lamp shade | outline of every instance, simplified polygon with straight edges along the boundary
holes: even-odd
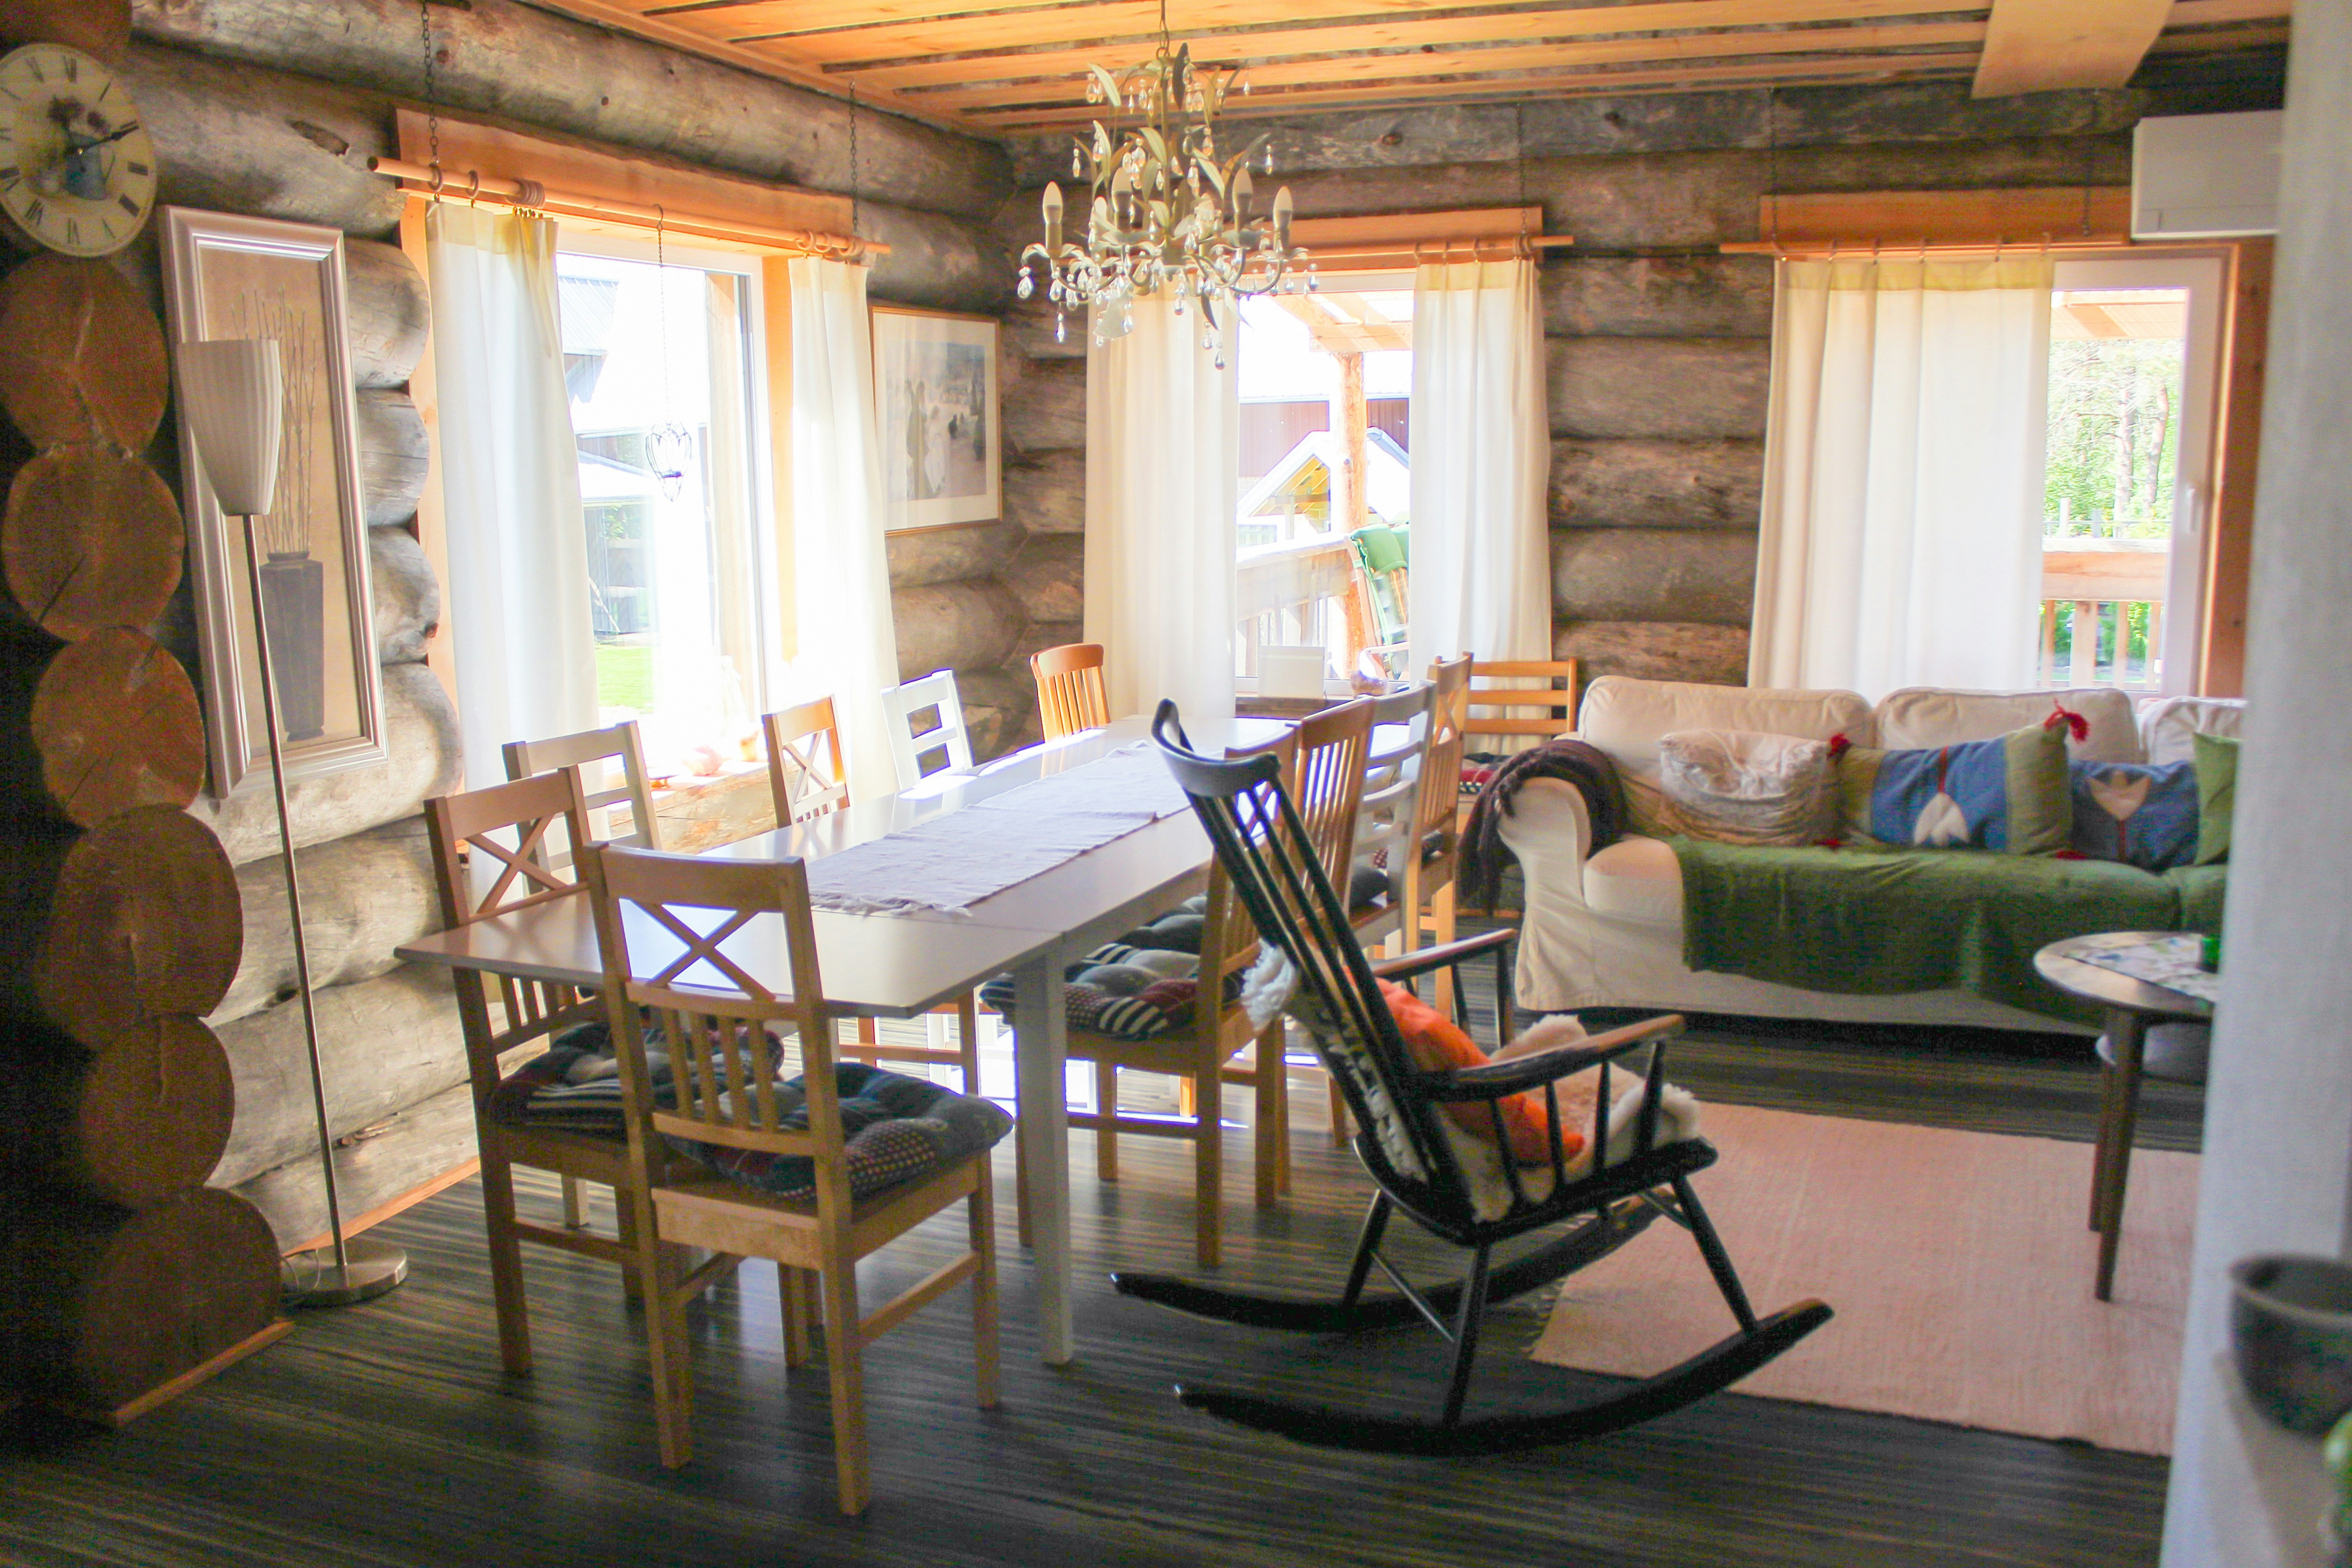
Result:
[[[223,510],[233,515],[259,515],[272,510],[281,440],[283,387],[279,344],[273,340],[226,340],[182,343],[177,350],[178,389],[183,415],[193,436],[198,459]]]

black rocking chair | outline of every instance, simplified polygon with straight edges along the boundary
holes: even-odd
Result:
[[[1265,939],[1297,969],[1291,1013],[1306,1026],[1360,1128],[1354,1147],[1378,1185],[1339,1300],[1311,1301],[1224,1291],[1170,1276],[1118,1273],[1112,1282],[1121,1294],[1221,1321],[1298,1331],[1358,1332],[1425,1321],[1454,1345],[1451,1380],[1435,1422],[1346,1412],[1201,1385],[1177,1389],[1187,1406],[1303,1443],[1364,1451],[1453,1456],[1496,1453],[1606,1434],[1654,1418],[1720,1390],[1781,1354],[1832,1315],[1825,1303],[1809,1300],[1759,1319],[1689,1180],[1717,1155],[1698,1137],[1659,1137],[1665,1041],[1682,1031],[1679,1017],[1660,1017],[1570,1045],[1473,1068],[1434,1073],[1415,1068],[1375,981],[1410,979],[1504,947],[1514,934],[1503,930],[1373,964],[1357,943],[1346,909],[1311,848],[1271,755],[1228,761],[1194,753],[1171,702],[1160,703],[1153,735]],[[1552,1412],[1464,1419],[1484,1308],[1550,1283],[1613,1252],[1661,1215],[1689,1231],[1738,1324],[1738,1331],[1668,1370],[1593,1400]],[[1598,1093],[1590,1152],[1568,1159],[1550,1136],[1550,1166],[1524,1167],[1506,1156],[1501,1100],[1540,1088],[1550,1128],[1559,1126],[1559,1080],[1598,1068]],[[1399,1210],[1435,1236],[1472,1252],[1465,1279],[1429,1289],[1413,1287],[1379,1249],[1389,1221]],[[1609,1076],[1619,1058],[1647,1049],[1637,1113],[1612,1116]],[[1489,1267],[1497,1243],[1572,1221],[1571,1228],[1506,1265]],[[1491,1145],[1454,1127],[1446,1106],[1485,1106],[1495,1134]],[[1367,1299],[1363,1288],[1377,1267],[1400,1293]]]

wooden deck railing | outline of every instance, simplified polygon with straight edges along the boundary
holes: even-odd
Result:
[[[1238,673],[1250,676],[1257,673],[1256,651],[1261,646],[1332,646],[1337,625],[1332,616],[1344,616],[1354,574],[1354,551],[1343,534],[1246,548],[1238,552],[1235,606]]]
[[[2061,538],[2044,540],[2039,659],[2042,683],[2053,688],[2108,685],[2148,692],[2160,689],[2164,615],[2170,560],[2167,540]],[[2134,605],[2146,606],[2142,618],[2130,613]],[[2069,647],[2059,648],[2062,631]]]

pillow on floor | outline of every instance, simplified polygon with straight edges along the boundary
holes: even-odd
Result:
[[[2194,767],[2199,807],[2199,820],[2194,863],[2200,867],[2226,861],[2230,855],[2235,785],[2242,743],[2236,739],[2200,732],[2194,738]]]
[[[2156,873],[2191,864],[2198,847],[2200,815],[2196,772],[2190,763],[2138,764],[2078,762],[2069,764],[2074,812],[2070,847],[2088,858],[2119,861]]]
[[[1706,730],[1670,732],[1657,745],[1665,815],[1676,833],[1734,844],[1802,846],[1814,844],[1832,831],[1837,813],[1834,773],[1828,742],[1762,732]]]
[[[1423,1071],[1441,1072],[1487,1065],[1489,1058],[1465,1031],[1401,986],[1381,981],[1381,988],[1414,1065]],[[1541,1090],[1529,1090],[1498,1101],[1505,1138],[1513,1160],[1523,1165],[1549,1165],[1550,1158],[1546,1133],[1547,1113]],[[1442,1109],[1463,1131],[1492,1143],[1495,1121],[1484,1103],[1448,1103]],[[1573,1157],[1585,1147],[1582,1134],[1563,1125],[1556,1131],[1562,1157]]]
[[[2072,813],[2066,736],[2072,717],[2057,711],[2050,721],[1986,741],[1916,750],[1885,751],[1831,743],[1836,761],[1843,835],[1882,845],[1979,849],[2023,855],[2053,855],[2068,847]]]
[[[986,1098],[961,1094],[934,1083],[893,1073],[864,1063],[837,1063],[834,1070],[845,1136],[845,1155],[852,1197],[863,1197],[929,1173],[995,1145],[1013,1126],[1013,1116]],[[803,1199],[814,1196],[814,1163],[810,1157],[750,1150],[665,1135],[676,1152],[744,1186],[782,1198]],[[803,1078],[774,1086],[780,1121],[786,1130],[805,1131],[809,1126]]]

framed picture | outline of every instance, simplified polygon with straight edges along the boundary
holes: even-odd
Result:
[[[872,307],[877,414],[883,470],[886,531],[899,531],[997,519],[1002,515],[997,322],[989,318],[890,306]]]
[[[172,342],[269,338],[279,342],[286,398],[274,510],[254,521],[262,551],[260,609],[270,627],[289,779],[372,766],[386,759],[384,719],[374,642],[368,543],[357,461],[354,402],[347,352],[343,237],[337,229],[166,206],[163,251]],[[220,513],[184,419],[181,447],[206,719],[211,792],[218,798],[268,785],[268,746],[242,523]]]

